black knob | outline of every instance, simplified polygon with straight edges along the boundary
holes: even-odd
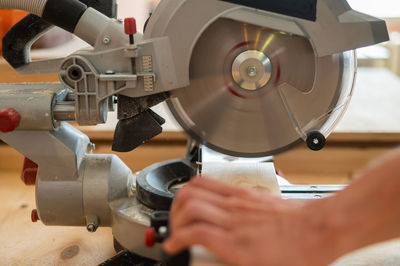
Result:
[[[315,131],[310,133],[309,133],[306,141],[307,145],[310,149],[314,151],[318,151],[324,148],[326,144],[326,140],[325,136],[321,133],[317,131]]]

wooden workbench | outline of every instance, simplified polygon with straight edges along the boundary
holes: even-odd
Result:
[[[0,189],[0,265],[96,265],[115,255],[112,238],[111,229],[107,228],[100,228],[96,233],[88,233],[85,228],[57,227],[47,227],[40,222],[32,223],[30,218],[31,210],[35,208],[34,187],[27,187],[19,180],[19,172],[6,170],[1,170]]]

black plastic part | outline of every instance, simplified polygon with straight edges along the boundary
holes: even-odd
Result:
[[[191,258],[189,249],[184,251],[174,256],[168,257],[165,260],[165,262],[166,266],[189,266],[190,264],[190,258]]]
[[[159,243],[163,243],[169,236],[169,211],[154,211],[151,215],[150,219],[151,221],[151,227],[154,228],[155,232],[157,232],[156,242]],[[160,227],[166,227],[168,232],[164,232],[166,233],[162,235],[158,234]]]
[[[310,149],[314,151],[318,151],[324,148],[326,144],[326,140],[325,136],[321,133],[317,131],[315,131],[310,133],[309,133],[306,141],[307,145]]]
[[[117,7],[116,0],[80,0],[80,1],[88,6],[93,8],[107,16],[111,18],[116,18],[117,16]]]
[[[166,92],[165,93],[161,93],[148,96],[133,98],[122,95],[118,95],[118,119],[126,119],[134,117],[152,107],[164,101],[170,97],[170,93]]]
[[[103,263],[99,264],[99,266],[166,266],[166,264],[145,258],[138,255],[133,254],[125,250],[120,252],[117,255]]]
[[[151,227],[153,227],[157,232],[159,228],[164,226],[168,226],[169,222],[169,211],[156,211],[154,212],[153,212],[150,218],[151,218]]]
[[[146,20],[143,28],[143,29],[144,34],[146,30],[149,22],[151,18],[152,14],[152,11],[151,13],[150,11],[149,16]]]
[[[115,237],[113,239],[113,244],[114,250],[118,253],[126,249],[117,241]]]
[[[114,136],[113,143],[112,147],[113,151],[122,152],[127,152],[131,151],[156,136],[162,133],[162,129],[161,125],[165,123],[165,120],[150,109],[146,110],[146,111],[139,114],[134,117],[126,119],[120,120],[117,125]]]
[[[88,6],[81,2],[77,0],[48,0],[44,9],[42,17],[44,20],[65,30],[73,33],[77,24],[84,13],[87,10]]]
[[[53,25],[37,16],[32,14],[29,14],[12,28],[10,30],[3,38],[3,56],[12,67],[17,68],[30,63],[30,51],[32,44],[50,29]],[[81,0],[81,2],[101,12],[109,17],[116,17],[116,0]]]
[[[83,75],[83,73],[81,69],[82,68],[76,67],[71,67],[70,69],[69,67],[68,73],[67,73],[70,79],[75,80],[73,81],[77,81],[81,79]]]
[[[312,21],[316,21],[317,15],[317,0],[219,0],[222,1],[227,2],[259,9],[276,13],[293,17],[295,17]]]
[[[167,211],[170,209],[175,193],[170,190],[171,186],[189,181],[193,177],[197,174],[197,169],[196,165],[191,163],[186,159],[177,159],[179,160],[174,160],[158,163],[146,168],[139,173],[137,177],[137,199],[143,204],[149,208],[156,210]]]
[[[2,52],[3,56],[6,60],[12,67],[17,68],[30,63],[30,51],[32,44],[50,29],[54,26],[43,20],[39,17],[33,14],[29,14],[18,23],[11,28],[4,37],[2,41]]]

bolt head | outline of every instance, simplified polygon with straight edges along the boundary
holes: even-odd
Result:
[[[165,226],[161,226],[158,231],[159,235],[161,236],[165,236],[168,232],[168,228]]]
[[[249,77],[253,77],[257,76],[257,68],[254,66],[249,66],[247,70],[247,73]]]
[[[103,40],[103,44],[107,45],[111,43],[111,39],[108,37],[104,37]]]
[[[87,150],[90,154],[92,152],[96,149],[96,145],[93,143],[89,143],[87,149]]]
[[[87,225],[87,231],[92,233],[95,232],[96,232],[97,228],[97,226],[95,224],[91,223]]]

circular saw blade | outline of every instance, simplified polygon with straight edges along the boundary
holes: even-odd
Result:
[[[306,38],[255,26],[227,19],[219,19],[207,28],[197,42],[192,54],[190,69],[190,86],[174,91],[171,99],[168,103],[170,109],[177,120],[190,136],[199,142],[219,152],[240,157],[259,157],[275,154],[292,146],[301,139],[296,118],[286,100],[287,92],[283,93],[280,86],[290,87],[289,93],[307,95],[314,89],[314,84],[317,77],[317,63],[311,44]],[[255,90],[246,90],[236,83],[232,75],[232,65],[237,57],[247,51],[257,51],[262,53],[270,60],[271,70],[269,81],[262,87]],[[320,78],[330,83],[330,88],[337,89],[340,78],[340,66],[338,58],[332,57],[324,60],[324,72],[319,71]],[[311,108],[303,108],[299,109],[294,108],[295,112],[301,113],[300,116],[312,119],[322,115]],[[325,95],[328,99],[329,105],[336,105],[332,101],[332,95]],[[313,99],[317,101],[327,102],[327,99]]]

